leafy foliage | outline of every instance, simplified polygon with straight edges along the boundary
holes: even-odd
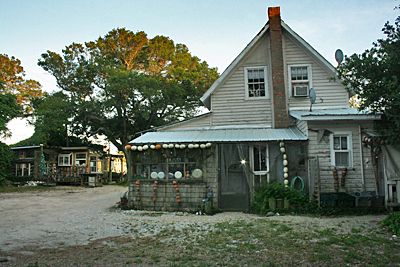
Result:
[[[0,80],[3,82],[4,86],[0,88],[1,93],[9,93],[15,95],[17,98],[17,103],[24,108],[25,112],[30,113],[32,109],[30,102],[33,98],[42,96],[43,92],[42,92],[40,83],[34,80],[29,79],[25,81],[24,76],[25,74],[22,66],[20,61],[14,57],[10,57],[5,54],[0,54]]]
[[[8,137],[11,135],[9,130],[7,127],[7,123],[22,113],[22,108],[16,103],[17,99],[18,98],[14,95],[8,93],[2,94],[4,93],[0,93],[0,137]]]
[[[5,144],[1,142],[0,143],[0,185],[2,185],[5,180],[10,174],[11,166],[13,162],[14,158],[14,155],[10,148]]]
[[[88,136],[103,135],[121,151],[133,137],[134,133],[194,115],[199,104],[199,98],[218,77],[217,69],[209,67],[207,63],[190,54],[188,48],[182,44],[176,44],[166,36],[157,36],[149,40],[144,32],[135,33],[120,27],[93,41],[82,44],[73,43],[65,48],[62,55],[49,51],[43,54],[38,64],[55,77],[58,85],[62,90],[73,108],[73,112],[68,120],[70,126],[69,130],[76,136]]]
[[[377,131],[391,143],[400,143],[400,137],[398,133],[400,130],[400,29],[400,16],[395,20],[395,25],[392,25],[387,22],[382,30],[387,37],[380,39],[373,43],[373,47],[360,54],[354,54],[348,57],[346,56],[344,61],[337,69],[338,76],[342,79],[342,84],[350,91],[357,94],[360,110],[368,110],[376,114],[382,114],[382,123],[376,126]]]
[[[386,226],[386,228],[394,234],[396,235],[400,235],[400,212],[395,212],[390,214],[382,221],[382,225],[385,226]]]
[[[308,203],[308,198],[300,193],[296,190],[290,187],[285,187],[282,183],[274,182],[269,184],[267,182],[260,187],[255,190],[255,194],[254,201],[252,205],[251,210],[256,213],[265,214],[269,209],[268,203],[268,199],[272,198],[277,199],[288,199],[293,206],[303,205]]]

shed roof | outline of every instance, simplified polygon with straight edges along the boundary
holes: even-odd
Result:
[[[164,132],[149,132],[129,142],[132,144],[159,143],[168,143],[181,142],[185,143],[192,142],[240,142],[271,141],[285,140],[304,141],[308,139],[297,129],[293,128],[280,129],[262,128],[251,129],[245,128],[238,129],[219,129],[197,130],[174,131]]]

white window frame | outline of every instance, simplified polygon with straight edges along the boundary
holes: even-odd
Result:
[[[87,166],[87,161],[88,161],[87,157],[87,153],[85,152],[76,152],[74,155],[75,165],[73,166]],[[80,155],[78,154],[83,154],[85,155],[84,158],[85,163],[83,164],[78,164],[77,160],[78,161],[79,160],[83,160],[83,158],[79,158],[78,160],[77,155]]]
[[[59,154],[58,157],[58,166],[72,166],[72,153],[68,153],[70,154]],[[64,158],[68,158],[68,163],[64,163]],[[60,158],[63,158],[62,163],[61,165],[60,163]]]
[[[253,174],[256,175],[267,175],[267,182],[269,182],[269,167],[270,169],[269,162],[269,147],[268,143],[265,144],[266,152],[265,150],[266,162],[266,170],[264,171],[254,171],[255,160],[254,157],[254,147],[257,146],[264,146],[264,144],[257,144],[250,146],[249,153],[250,153],[249,157],[251,164],[251,169]],[[262,182],[264,182],[260,180],[260,184]]]
[[[89,155],[89,165],[90,173],[101,173],[102,168],[101,163],[101,161],[100,161],[98,156],[94,155]],[[92,168],[96,168],[96,170],[94,171],[92,171]],[[93,162],[95,166],[92,166],[92,164]],[[94,158],[95,158],[95,160],[91,160]]]
[[[244,67],[245,86],[245,98],[246,100],[257,99],[269,98],[269,94],[267,76],[267,67],[265,66],[253,66],[251,67]],[[248,79],[248,70],[259,70],[262,69],[264,73],[264,82],[265,92],[265,96],[249,96],[249,91],[248,84],[249,86]]]
[[[302,98],[309,97],[309,92],[312,87],[313,87],[312,80],[312,71],[311,64],[296,64],[294,65],[288,65],[289,92],[290,97],[295,98]],[[301,67],[307,67],[308,79],[309,80],[293,81],[292,82],[292,77],[291,72],[292,74],[292,68],[298,68]],[[308,91],[306,96],[295,96],[294,93],[294,86],[296,86],[296,84],[306,84],[304,83],[308,83]]]
[[[336,167],[343,168],[349,168],[353,167],[353,155],[352,136],[352,132],[350,131],[341,131],[339,132],[334,132],[334,133],[330,135],[330,141],[331,161],[331,165]],[[348,166],[336,166],[336,152],[347,152],[349,153],[348,160]],[[334,147],[334,137],[347,137],[347,149],[345,150],[339,149],[341,150],[335,150]]]

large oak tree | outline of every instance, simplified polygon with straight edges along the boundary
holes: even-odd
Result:
[[[69,120],[70,128],[74,135],[83,135],[87,137],[98,135],[103,135],[121,151],[125,152],[125,147],[137,132],[188,117],[196,114],[200,97],[212,84],[218,77],[217,69],[209,67],[207,63],[192,55],[184,44],[175,44],[169,37],[159,36],[149,39],[145,33],[140,31],[136,33],[122,28],[113,30],[96,40],[82,44],[74,43],[68,46],[62,51],[62,55],[49,51],[43,54],[38,64],[55,77],[58,85],[68,96],[74,108],[73,115]],[[129,155],[125,153],[128,158],[129,163]]]

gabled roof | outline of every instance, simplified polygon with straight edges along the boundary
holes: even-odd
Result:
[[[267,32],[269,28],[269,23],[268,21],[261,30],[242,51],[234,60],[224,71],[221,75],[205,93],[200,99],[209,110],[211,109],[211,95],[222,85],[226,78],[230,76],[231,73],[243,58],[246,57],[249,52],[255,45]],[[321,55],[308,43],[296,33],[286,24],[281,20],[281,25],[283,29],[287,31],[287,32],[313,55],[327,70],[331,72],[333,77],[335,74],[335,70],[334,66]]]

